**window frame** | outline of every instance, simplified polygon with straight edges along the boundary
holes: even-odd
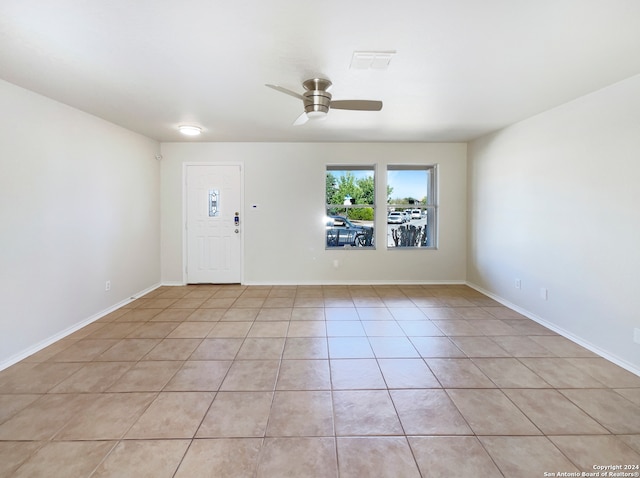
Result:
[[[389,186],[389,171],[428,171],[426,203],[411,208],[419,208],[427,211],[425,228],[427,227],[426,245],[390,245],[390,237],[391,226],[387,222],[386,239],[386,250],[438,250],[438,225],[439,219],[438,190],[439,176],[437,163],[426,164],[422,163],[418,164],[414,163],[409,164],[405,163],[388,163],[386,166],[386,184],[385,192],[386,214],[385,218],[388,216],[391,209],[404,208],[408,205],[392,203],[386,192]]]
[[[337,163],[325,164],[325,218],[330,218],[330,209],[344,210],[346,214],[334,214],[343,216],[349,221],[355,221],[348,217],[348,211],[355,209],[364,209],[369,208],[373,210],[373,215],[371,231],[366,231],[354,234],[354,244],[346,244],[340,245],[339,235],[335,238],[337,245],[329,245],[330,241],[329,236],[330,232],[328,228],[329,223],[325,219],[325,250],[345,250],[349,249],[364,250],[376,250],[376,244],[375,238],[376,230],[376,212],[378,177],[377,164],[351,164],[347,163]],[[328,174],[337,171],[344,172],[367,171],[372,173],[373,181],[373,200],[371,204],[344,204],[346,203],[338,204],[329,203],[326,191],[326,179]]]

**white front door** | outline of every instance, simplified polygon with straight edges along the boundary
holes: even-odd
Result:
[[[241,283],[241,170],[240,165],[186,165],[186,232],[187,258],[186,283]]]

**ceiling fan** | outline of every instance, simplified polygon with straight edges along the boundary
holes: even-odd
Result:
[[[325,119],[330,108],[346,110],[369,111],[380,111],[383,105],[381,101],[363,100],[342,100],[332,101],[332,95],[328,91],[332,84],[330,80],[319,78],[313,78],[303,82],[304,92],[300,94],[286,88],[277,85],[267,84],[266,86],[278,91],[302,100],[304,105],[304,111],[293,124],[298,125],[304,124],[310,119]]]

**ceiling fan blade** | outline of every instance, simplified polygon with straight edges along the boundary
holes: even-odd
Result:
[[[266,86],[280,92],[296,98],[300,99],[304,101],[305,98],[300,94],[297,93],[293,91],[277,85],[268,84],[264,85]]]
[[[381,111],[383,104],[381,101],[363,100],[339,100],[337,101],[331,101],[330,107],[333,109],[351,110],[370,111]]]
[[[306,123],[308,120],[309,119],[305,111],[294,121],[293,125],[296,126],[302,125]]]

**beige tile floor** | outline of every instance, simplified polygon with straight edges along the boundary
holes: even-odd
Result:
[[[626,371],[465,286],[252,287],[203,285],[182,287],[162,287],[0,373],[0,476],[5,477],[358,477],[542,477],[574,472],[595,472],[594,466],[640,465],[640,378]]]

